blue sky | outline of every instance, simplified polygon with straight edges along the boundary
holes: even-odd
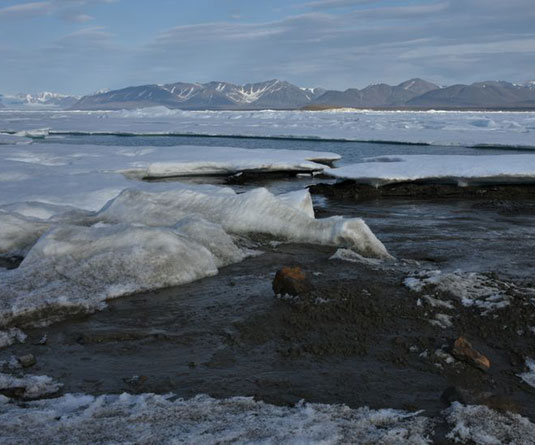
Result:
[[[44,90],[84,94],[103,88],[112,88],[149,83],[221,80],[240,83],[279,78],[301,85],[340,89],[380,82],[395,84],[412,77],[421,77],[440,84],[467,83],[480,80],[502,80],[521,81],[535,78],[535,8],[532,0],[273,0],[206,0],[184,1],[158,0],[52,0],[42,1],[0,0],[0,93],[35,92]]]

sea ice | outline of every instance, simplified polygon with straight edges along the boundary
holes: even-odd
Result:
[[[91,312],[102,308],[105,300],[134,292],[178,285],[216,274],[218,265],[224,265],[242,260],[246,254],[235,246],[224,231],[212,224],[200,222],[209,232],[211,240],[204,240],[203,245],[192,240],[197,236],[190,220],[177,225],[177,231],[170,228],[133,226],[118,224],[103,227],[61,226],[52,229],[33,246],[18,269],[0,272],[0,326],[18,325],[43,325],[63,318],[72,313]],[[187,239],[183,234],[187,232],[191,235]]]
[[[50,134],[74,133],[89,134],[140,134],[152,135],[181,134],[292,138],[301,138],[416,143],[438,145],[535,147],[533,133],[535,113],[529,112],[395,111],[351,110],[313,111],[196,111],[170,110],[164,107],[156,107],[137,110],[109,111],[43,111],[39,112],[9,111],[0,111],[0,131],[20,131],[46,127],[50,128]]]
[[[457,155],[403,155],[369,158],[364,162],[348,165],[338,168],[325,171],[328,175],[339,178],[353,179],[358,181],[372,184],[376,186],[388,183],[421,180],[447,180],[454,181],[461,185],[485,182],[528,182],[532,183],[535,179],[535,156],[529,154],[525,155],[495,155],[491,156],[483,155],[479,156]]]
[[[386,249],[360,218],[347,219],[339,217],[320,219],[312,218],[302,211],[286,204],[264,188],[258,188],[242,194],[210,194],[189,190],[182,190],[153,193],[127,189],[95,215],[94,220],[112,223],[123,222],[153,226],[172,225],[179,219],[192,214],[200,215],[207,220],[221,225],[228,233],[243,234],[264,234],[290,241],[329,245],[354,249],[366,256],[385,258],[390,257]]]
[[[177,183],[148,182],[131,180],[150,177],[183,176],[202,174],[231,174],[244,171],[322,171],[327,166],[313,161],[318,159],[322,162],[333,161],[340,158],[338,154],[295,150],[246,149],[227,147],[182,146],[178,147],[132,147],[56,144],[33,144],[29,145],[0,145],[0,205],[29,202],[37,202],[62,206],[68,205],[87,210],[98,210],[109,200],[115,197],[125,188],[136,188],[153,191],[186,187]]]

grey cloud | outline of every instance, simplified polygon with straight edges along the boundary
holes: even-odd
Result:
[[[54,7],[53,2],[47,1],[41,2],[32,2],[6,7],[0,9],[0,18],[19,19],[33,17],[41,15],[46,15],[53,11]]]
[[[380,81],[395,83],[416,76],[443,84],[448,84],[488,79],[523,80],[535,77],[535,8],[530,7],[531,0],[463,0],[438,1],[394,7],[378,0],[374,5],[352,1],[360,7],[341,15],[338,9],[315,8],[311,12],[265,23],[222,22],[173,27],[162,31],[151,40],[138,47],[119,46],[113,33],[102,27],[89,27],[63,37],[45,50],[38,48],[31,54],[33,66],[41,66],[58,78],[69,77],[69,82],[80,85],[74,92],[87,92],[103,87],[113,87],[156,82],[225,80],[237,82],[255,81],[278,77],[303,85],[342,89],[361,86]],[[10,63],[18,68],[23,76],[34,76],[28,71],[29,57],[10,53]],[[308,3],[350,4],[345,0],[325,0]],[[66,0],[56,0],[64,5],[74,3]]]
[[[56,14],[60,17],[69,21],[80,22],[91,20],[91,16],[83,12],[83,8],[93,4],[104,3],[113,3],[120,0],[52,0],[48,1],[28,2],[7,7],[0,8],[0,19],[4,18],[9,19],[18,19],[23,20],[45,15]]]

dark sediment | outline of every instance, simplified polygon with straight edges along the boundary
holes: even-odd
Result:
[[[10,269],[14,269],[18,267],[20,265],[24,258],[21,256],[15,255],[12,255],[8,256],[0,256],[0,268]]]
[[[423,295],[409,291],[402,283],[409,267],[405,264],[385,263],[377,266],[328,260],[334,249],[307,245],[284,245],[261,256],[224,269],[220,275],[178,288],[133,296],[110,302],[109,308],[102,312],[42,329],[28,330],[29,338],[25,344],[15,345],[0,353],[0,358],[31,353],[38,359],[31,372],[50,375],[65,384],[64,391],[93,393],[141,392],[174,393],[184,398],[204,393],[217,397],[244,395],[277,404],[293,404],[301,400],[326,403],[344,403],[352,407],[367,405],[375,408],[390,407],[411,410],[425,409],[428,416],[436,415],[447,406],[442,393],[452,386],[468,400],[502,409],[513,409],[535,420],[534,391],[516,376],[524,370],[524,357],[535,357],[534,335],[528,330],[535,322],[530,298],[517,295],[511,305],[497,312],[497,316],[482,317],[480,311],[453,301],[454,310],[446,310],[416,303]],[[276,266],[298,262],[312,280],[313,291],[301,298],[285,299],[275,298],[271,286]],[[447,354],[456,338],[464,335],[475,348],[490,359],[492,365],[486,374],[462,361],[447,362],[440,354]],[[452,314],[452,326],[444,329],[430,324],[436,313]],[[36,345],[45,332],[49,336],[46,345]]]
[[[461,186],[447,183],[443,184],[418,181],[387,184],[380,187],[376,187],[351,180],[346,180],[334,183],[323,183],[311,185],[309,189],[311,193],[323,195],[330,198],[356,201],[409,198],[414,199],[463,199],[492,200],[496,202],[506,202],[511,200],[535,198],[535,184],[506,184]],[[532,202],[526,206],[529,212],[535,212],[535,206]],[[517,203],[513,205],[517,211],[521,211],[522,207]]]

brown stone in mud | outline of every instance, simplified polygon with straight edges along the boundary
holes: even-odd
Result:
[[[455,342],[453,346],[452,353],[454,357],[467,363],[483,371],[487,371],[490,367],[490,363],[489,359],[472,348],[471,344],[465,338],[461,336]]]
[[[27,368],[32,366],[36,364],[36,360],[34,355],[32,354],[28,354],[18,358],[18,360],[20,364],[23,368]]]
[[[283,267],[282,269],[278,270],[273,281],[272,286],[273,290],[276,295],[288,295],[297,296],[306,294],[311,291],[312,287],[305,274],[300,267]]]

